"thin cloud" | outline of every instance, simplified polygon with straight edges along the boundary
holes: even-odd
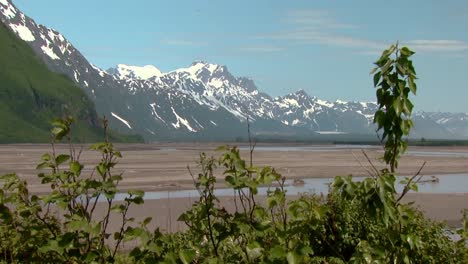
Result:
[[[413,50],[417,51],[426,52],[457,52],[464,51],[468,50],[468,43],[464,41],[456,40],[424,40],[411,40],[404,42],[404,44],[410,46]]]
[[[358,26],[347,23],[343,23],[334,18],[327,10],[320,10],[310,9],[308,10],[291,10],[287,12],[282,20],[287,29],[273,33],[257,36],[257,38],[270,40],[285,41],[296,44],[324,45],[364,50],[359,54],[368,55],[373,55],[380,54],[380,51],[392,43],[391,42],[357,37],[353,36],[354,31]],[[418,52],[434,52],[457,53],[459,54],[468,50],[468,42],[459,40],[451,40],[437,39],[433,40],[425,39],[417,39],[400,42],[404,45],[408,45],[412,49]]]
[[[384,43],[376,41],[352,37],[338,34],[323,32],[313,29],[300,29],[302,30],[287,31],[276,33],[260,36],[257,38],[266,39],[279,40],[292,41],[296,43],[303,44],[318,44],[336,46],[350,48],[362,48],[379,49],[384,47]]]
[[[209,44],[206,42],[197,41],[181,39],[164,39],[160,41],[163,44],[173,46],[205,46]]]
[[[357,52],[357,54],[369,56],[376,57],[380,56],[382,53],[382,52],[375,50],[375,51],[373,50],[371,51],[365,51]]]
[[[323,28],[323,27],[335,29],[347,29],[356,28],[356,26],[352,24],[347,24],[339,22],[331,16],[329,12],[325,10],[309,9],[307,10],[290,10],[286,15],[285,21],[289,23],[310,27],[318,27]]]
[[[353,37],[348,34],[344,34],[343,31],[349,31],[358,28],[357,26],[349,23],[343,23],[334,18],[327,10],[309,9],[307,10],[288,10],[283,19],[283,26],[289,27],[289,29],[256,37],[261,39],[282,40],[300,44],[317,44],[351,48],[381,49],[384,45],[380,42],[371,40]]]
[[[250,46],[246,47],[243,47],[239,48],[240,51],[256,53],[272,53],[284,51],[284,48],[280,47],[272,46]]]

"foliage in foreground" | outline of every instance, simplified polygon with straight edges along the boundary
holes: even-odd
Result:
[[[468,224],[465,217],[464,228],[458,231],[462,238],[459,242],[452,242],[444,233],[442,224],[430,221],[411,205],[402,203],[401,199],[410,189],[417,190],[417,175],[406,180],[406,187],[401,195],[395,191],[397,160],[406,147],[401,137],[407,135],[411,126],[410,118],[411,110],[408,94],[413,88],[406,87],[408,73],[415,75],[408,62],[411,51],[392,46],[377,63],[375,82],[381,109],[376,115],[375,121],[384,132],[383,137],[387,138],[384,159],[390,168],[382,170],[373,169],[372,176],[361,182],[354,182],[351,176],[336,177],[327,196],[304,195],[294,200],[286,199],[285,180],[273,167],[254,167],[251,154],[249,161],[243,160],[237,147],[221,147],[219,158],[210,157],[202,153],[199,162],[199,172],[191,176],[201,197],[190,209],[178,218],[189,227],[186,231],[168,234],[146,228],[152,218],[147,218],[139,223],[127,215],[130,206],[143,203],[143,192],[131,191],[124,195],[118,192],[118,184],[123,178],[112,171],[121,155],[109,141],[90,147],[101,154],[101,161],[88,173],[79,159],[81,154],[71,144],[69,153],[56,153],[52,143],[52,152],[43,155],[38,168],[44,171],[38,175],[43,185],[49,186],[51,191],[45,195],[30,195],[26,182],[13,174],[2,176],[4,186],[0,193],[0,254],[4,262],[20,263],[105,263],[110,262],[161,263],[390,263],[463,263],[468,259],[467,246]],[[216,168],[221,168],[225,184],[233,190],[236,211],[229,211],[224,208],[215,194]],[[56,141],[67,138],[70,131],[70,120],[55,122],[52,132]],[[113,216],[121,225],[114,231],[110,231],[109,224]],[[257,195],[259,186],[269,186],[266,196]],[[136,245],[123,251],[120,245],[131,240]]]

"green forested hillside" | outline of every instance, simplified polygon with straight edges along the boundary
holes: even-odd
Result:
[[[94,141],[102,139],[102,134],[93,102],[87,97],[83,91],[65,76],[51,72],[35,54],[28,44],[19,39],[0,22],[0,143],[23,142],[48,142],[50,138],[50,124],[53,119],[71,114],[76,120],[74,139],[81,141]],[[113,137],[118,140],[123,138],[117,136]]]

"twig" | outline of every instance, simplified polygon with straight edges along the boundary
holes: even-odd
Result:
[[[195,187],[199,193],[200,196],[202,196],[202,191],[201,191],[199,186],[197,186],[197,182],[194,175],[193,174],[191,170],[189,165],[187,165],[187,168],[190,175],[192,177],[193,183]]]
[[[79,160],[84,149],[84,146],[82,145],[81,144],[80,149],[79,151],[76,159]]]
[[[396,202],[399,203],[399,201],[410,191],[409,186],[415,178],[419,175],[420,175],[420,176],[417,180],[416,183],[418,183],[421,179],[424,176],[419,174],[421,172],[424,167],[426,163],[426,161],[424,161],[424,162],[416,174],[412,176],[405,186],[402,193],[399,198],[398,198]]]
[[[128,199],[126,202],[126,206],[124,211],[122,214],[122,225],[120,229],[118,239],[112,254],[112,258],[114,259],[120,244],[121,243],[123,239],[123,235],[125,231],[125,228],[128,220],[126,217],[130,206],[130,202]],[[132,197],[132,194],[130,194],[129,199],[133,198]]]
[[[374,170],[377,176],[380,174],[379,170],[375,167],[371,160],[365,151],[363,149],[361,150],[363,154],[366,158],[369,163]]]
[[[357,161],[362,169],[366,171],[369,175],[369,176],[374,177],[374,176],[371,171],[366,168],[360,161],[354,153],[355,152],[351,152],[356,161]]]
[[[252,144],[252,140],[250,126],[249,117],[247,117],[247,121],[248,137],[249,142],[250,160],[250,167],[254,166],[253,165],[253,153],[256,146],[256,141],[253,142],[253,144]]]

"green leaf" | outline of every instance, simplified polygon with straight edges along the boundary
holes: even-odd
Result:
[[[286,252],[282,246],[276,246],[272,248],[269,253],[272,259],[284,259],[286,256]]]
[[[385,75],[385,74],[389,74],[387,72],[391,66],[394,61],[392,60],[388,60],[381,68],[381,73]]]
[[[393,105],[392,105],[395,112],[397,116],[400,116],[402,111],[401,99],[400,101],[400,99],[396,99],[393,101]]]
[[[300,263],[300,257],[294,252],[288,252],[287,254],[287,258],[288,264],[293,264]]]
[[[191,264],[194,259],[196,255],[196,252],[193,250],[180,250],[179,253],[179,257],[182,262],[182,263],[187,264]]]
[[[50,154],[48,153],[46,153],[42,155],[41,159],[44,161],[50,161],[52,159]]]
[[[97,166],[96,167],[97,172],[102,176],[103,176],[107,173],[107,169],[105,165],[101,163],[102,164],[100,164]]]
[[[413,78],[408,78],[409,87],[411,91],[415,96],[417,91],[417,87],[416,83],[415,83]]]
[[[143,198],[140,196],[136,196],[138,197],[135,197],[131,199],[129,199],[130,201],[136,204],[143,204],[144,202]],[[125,200],[127,200],[126,198]]]
[[[0,204],[0,219],[8,223],[12,219],[12,215],[9,208],[3,204]],[[4,222],[3,224],[5,224]]]
[[[90,147],[90,149],[95,150],[100,150],[106,147],[107,145],[107,143],[103,142],[97,142],[99,143],[92,144]]]
[[[79,175],[81,171],[81,170],[83,167],[78,161],[74,161],[70,163],[70,171],[76,175]]]
[[[152,217],[147,217],[143,220],[142,225],[142,226],[146,226],[147,225],[152,221]]]
[[[66,129],[58,127],[53,127],[55,128],[52,128],[51,132],[54,136],[56,140],[60,141],[68,132]]]
[[[377,123],[378,125],[378,129],[382,128],[384,125],[386,117],[384,112],[381,110],[379,110],[375,113],[374,118],[374,123]]]
[[[123,180],[122,175],[118,174],[120,175],[113,175],[111,178],[112,181],[122,181]]]
[[[124,204],[119,204],[112,206],[111,209],[113,212],[121,213],[125,211],[126,207]]]
[[[404,47],[400,49],[400,52],[403,56],[408,57],[412,56],[412,55],[416,53],[412,51],[406,47]]]
[[[62,164],[70,159],[70,155],[64,154],[60,154],[60,155],[56,157],[55,161],[57,165],[61,165]]]
[[[39,164],[36,167],[37,170],[48,168],[52,168],[54,166],[48,162],[43,162]]]
[[[129,193],[128,194],[132,195],[137,196],[143,197],[145,193],[144,191],[140,190],[131,190],[127,192]]]
[[[96,260],[99,255],[95,252],[93,251],[91,251],[87,253],[85,258],[85,262],[87,263],[91,263],[95,260]]]
[[[382,74],[380,71],[376,73],[373,78],[374,83],[374,87],[377,87],[378,84]]]

